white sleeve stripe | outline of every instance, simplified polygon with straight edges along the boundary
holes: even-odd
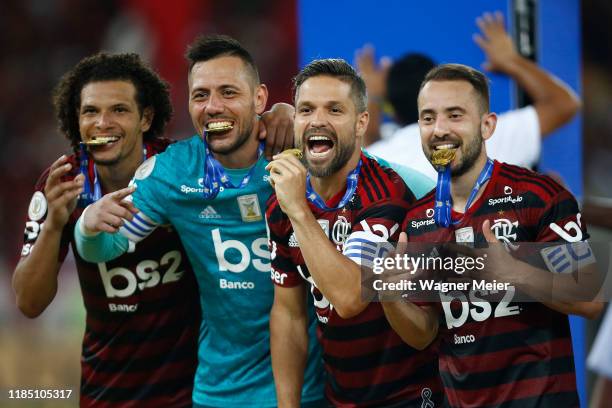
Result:
[[[145,238],[153,232],[156,228],[157,224],[153,222],[150,218],[143,214],[144,213],[139,212],[131,222],[126,220],[124,225],[120,229],[120,233],[124,236],[129,240],[133,242],[139,242]]]

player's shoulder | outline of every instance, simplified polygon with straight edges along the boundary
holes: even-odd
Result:
[[[406,200],[410,202],[415,202],[415,196],[406,184],[402,177],[389,165],[384,162],[380,162],[375,158],[362,153],[362,165],[359,176],[363,199],[370,203],[374,202],[390,200]]]
[[[526,168],[506,163],[498,163],[498,182],[499,188],[504,188],[504,194],[523,194],[530,193],[535,194],[542,200],[547,202],[559,196],[567,195],[572,196],[568,190],[558,182],[551,177],[531,170]]]
[[[165,161],[175,160],[178,156],[185,163],[190,163],[192,159],[196,157],[199,153],[199,144],[201,144],[201,138],[197,135],[181,140],[175,141],[166,145],[165,150],[158,155],[160,160]]]
[[[149,148],[152,154],[158,154],[163,152],[172,144],[176,142],[175,140],[169,138],[163,137],[156,137],[146,140],[145,145],[148,150]]]
[[[137,180],[143,180],[147,178],[167,180],[174,177],[185,170],[189,165],[196,163],[195,155],[198,153],[193,151],[193,138],[178,141],[174,141],[170,139],[160,138],[155,139],[156,147],[161,150],[143,162],[137,170],[134,178]]]

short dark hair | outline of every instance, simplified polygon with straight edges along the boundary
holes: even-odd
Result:
[[[393,108],[397,121],[403,126],[413,123],[418,122],[418,109],[417,100],[421,84],[427,73],[436,65],[434,61],[426,55],[415,53],[410,53],[403,56],[392,64],[389,70],[386,82],[387,98]]]
[[[238,41],[231,37],[224,35],[206,35],[198,36],[188,47],[185,56],[189,64],[189,73],[196,63],[206,61],[220,57],[227,56],[232,56],[240,58],[243,62],[251,71],[255,83],[259,85],[260,81],[259,73],[252,56]]]
[[[483,114],[489,112],[490,107],[489,98],[489,90],[488,81],[485,75],[481,72],[471,67],[460,64],[443,64],[434,68],[428,72],[420,87],[419,92],[423,89],[427,82],[432,81],[465,81],[471,84],[480,100],[481,109]]]
[[[351,87],[351,96],[359,113],[364,112],[367,107],[367,95],[365,83],[352,66],[342,59],[319,59],[311,62],[300,71],[293,80],[294,94],[294,100],[296,100],[299,88],[307,79],[318,76],[331,76],[343,82],[348,83]]]
[[[82,89],[88,84],[93,82],[110,81],[118,80],[131,82],[136,90],[136,100],[140,115],[145,108],[151,108],[154,114],[150,128],[144,134],[144,140],[162,135],[173,113],[169,95],[169,86],[156,72],[140,59],[136,53],[114,54],[102,52],[92,56],[84,58],[72,69],[63,76],[53,92],[53,103],[60,130],[71,141],[71,145],[76,149],[81,139],[79,128],[79,113]]]

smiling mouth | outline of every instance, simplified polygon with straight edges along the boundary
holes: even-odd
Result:
[[[307,142],[308,151],[311,156],[316,157],[320,157],[324,156],[330,152],[334,146],[334,141],[330,138],[326,136],[320,135],[316,135],[310,137]]]
[[[100,136],[98,137],[93,137],[93,138],[89,140],[84,142],[87,146],[100,146],[110,144],[115,142],[121,139],[117,136]]]
[[[225,132],[230,130],[234,128],[234,123],[231,121],[214,121],[206,124],[205,129],[208,133],[218,133]]]

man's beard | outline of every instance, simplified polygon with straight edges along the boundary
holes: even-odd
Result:
[[[252,133],[253,129],[253,125],[250,123],[248,127],[244,131],[239,133],[237,139],[233,143],[226,147],[219,149],[215,149],[209,142],[208,144],[211,151],[216,154],[228,155],[240,149],[248,140]]]
[[[122,156],[121,152],[118,153],[116,157],[108,159],[102,159],[104,160],[97,159],[94,153],[90,151],[88,154],[90,158],[94,163],[97,166],[113,166],[121,162],[122,160]]]
[[[460,177],[472,168],[477,160],[482,150],[482,146],[483,140],[481,132],[479,128],[476,138],[475,136],[470,143],[466,145],[464,145],[464,149],[462,149],[462,157],[461,162],[455,169],[451,168],[451,177]]]
[[[348,143],[344,145],[340,143],[338,138],[336,136],[336,144],[335,146],[336,152],[329,165],[325,167],[311,166],[306,158],[306,166],[312,176],[319,178],[329,177],[337,172],[349,161],[353,154],[355,149],[355,144]]]

